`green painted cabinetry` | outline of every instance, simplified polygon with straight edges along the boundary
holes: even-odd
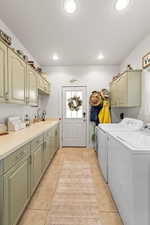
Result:
[[[0,225],[16,225],[21,216],[31,197],[38,185],[44,173],[51,161],[55,153],[58,149],[58,143],[59,125],[53,126],[47,131],[43,134],[35,138],[30,142],[18,149],[14,152],[9,155],[2,160],[0,160]]]
[[[53,156],[52,147],[53,140],[52,133],[52,129],[49,130],[49,131],[45,133],[44,138],[44,150],[43,165],[43,170],[45,171],[49,164]]]
[[[3,214],[4,200],[4,195],[3,182],[3,177],[4,176],[0,175],[0,224],[2,224],[3,220]]]
[[[141,70],[134,70],[132,71],[126,71],[119,76],[121,77],[117,77],[119,78],[115,80],[110,83],[111,104],[112,107],[139,107],[141,104],[141,94],[142,72]]]
[[[8,94],[7,79],[7,48],[1,41],[0,43],[0,102],[4,102],[8,100]]]
[[[28,104],[32,106],[37,106],[38,104],[38,89],[41,90],[41,84],[42,86],[42,90],[43,90],[42,94],[49,94],[49,89],[50,85],[48,81],[41,77],[39,73],[23,60],[24,59],[15,52],[17,51],[15,51],[10,48],[0,39],[0,102],[8,102],[16,104]],[[40,84],[39,80],[43,81]]]
[[[14,167],[5,174],[3,180],[4,178],[4,213],[3,224],[6,225],[16,225],[16,224],[22,213],[27,204],[30,199],[30,162],[29,157],[24,159],[20,162]]]
[[[39,146],[36,150],[31,153],[31,162],[32,160],[31,167],[31,193],[33,193],[40,181],[42,174],[42,161],[43,149],[42,145],[40,146]]]
[[[37,106],[38,104],[38,89],[37,76],[38,76],[34,69],[30,67],[32,66],[28,65],[27,68],[27,79],[26,94],[26,103],[32,106]]]
[[[31,195],[35,190],[40,181],[42,174],[43,155],[43,136],[41,136],[32,141],[31,146]]]
[[[26,86],[26,63],[15,53],[10,49],[8,49],[8,74],[9,92],[8,90],[9,101],[12,103],[25,104],[26,102],[25,92]]]

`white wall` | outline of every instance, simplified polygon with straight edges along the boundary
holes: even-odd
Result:
[[[109,83],[112,79],[112,76],[114,76],[114,74],[118,73],[119,69],[119,66],[68,66],[64,67],[43,67],[44,71],[48,72],[49,76],[49,82],[50,80],[52,86],[50,87],[52,88],[51,93],[51,97],[49,98],[44,98],[41,102],[41,107],[47,110],[47,115],[50,117],[57,118],[61,117],[61,105],[60,98],[61,86],[68,84],[69,84],[70,80],[75,79],[79,82],[77,83],[85,84],[87,85],[88,93],[88,97],[87,101],[89,101],[89,96],[92,91],[97,90],[97,91],[103,88],[109,88]],[[113,117],[116,122],[116,118],[114,114]]]
[[[27,113],[32,116],[35,113],[33,112],[37,109],[27,106],[18,105],[8,104],[0,104],[0,122],[2,121],[10,115],[18,115],[24,118],[24,115]],[[30,59],[36,62],[30,53],[17,38],[9,28],[0,20],[0,29],[1,29],[5,32],[12,37],[12,47],[18,50],[18,49],[23,51],[24,53],[24,54],[28,55],[29,59]]]
[[[0,29],[2,30],[9,35],[12,39],[12,43],[11,47],[15,48],[17,50],[22,50],[26,56],[27,55],[29,58],[29,60],[33,60],[36,64],[38,64],[34,58],[30,53],[23,45],[15,35],[6,25],[7,24],[3,24],[5,23],[0,19]]]
[[[149,102],[150,96],[150,73],[149,69],[147,69],[143,71],[142,76],[142,106],[139,108],[126,109],[114,110],[119,113],[121,112],[121,111],[125,113],[126,116],[130,116],[135,118],[139,117],[138,118],[142,119],[147,122],[150,122],[150,100]],[[125,70],[127,65],[130,64],[131,64],[134,69],[142,69],[142,57],[150,51],[150,33],[130,54],[122,63],[120,67],[120,71],[124,71]]]
[[[97,91],[101,89],[102,88],[109,88],[109,83],[114,75],[114,74],[118,73],[119,69],[119,66],[68,66],[64,67],[43,67],[44,71],[48,72],[49,76],[49,80],[51,83],[52,87],[51,93],[51,97],[45,99],[45,96],[41,104],[45,108],[47,112],[50,117],[60,117],[60,104],[59,91],[61,90],[61,86],[67,84],[71,81],[69,80],[75,79],[82,83],[87,84],[88,90],[88,98],[92,91],[97,90]]]

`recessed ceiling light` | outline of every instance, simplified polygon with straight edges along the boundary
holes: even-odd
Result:
[[[59,60],[59,58],[57,54],[54,54],[52,57],[53,60],[55,61]]]
[[[102,60],[104,57],[105,56],[101,53],[100,53],[97,58],[100,60]]]
[[[116,3],[115,7],[117,11],[119,11],[123,10],[128,7],[130,0],[117,0]]]
[[[64,0],[64,9],[67,13],[71,14],[75,13],[75,12],[77,9],[77,5],[76,0]]]

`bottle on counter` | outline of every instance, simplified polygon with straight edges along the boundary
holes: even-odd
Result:
[[[46,112],[47,111],[43,110],[42,115],[42,121],[46,121]]]
[[[29,115],[27,113],[25,116],[25,121],[24,119],[26,127],[30,126],[30,122]]]

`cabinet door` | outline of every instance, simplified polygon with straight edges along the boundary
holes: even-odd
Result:
[[[26,78],[26,63],[18,56],[12,50],[8,49],[8,70],[9,88],[9,101],[13,103],[19,103],[24,104],[26,103],[25,94],[25,90],[26,82],[25,84]]]
[[[7,79],[7,48],[1,41],[0,43],[0,102],[4,102],[6,100],[7,102],[8,98],[8,94]]]
[[[29,65],[27,68],[27,103],[32,106],[37,106],[38,104],[38,85],[37,74]]]
[[[55,131],[55,127],[53,127],[52,130],[52,141],[51,145],[52,151],[52,158],[55,152],[56,144]]]
[[[118,86],[117,81],[113,81],[115,82],[112,82],[110,89],[111,93],[111,105],[113,106],[117,106],[118,104]]]
[[[123,75],[122,75],[119,80],[118,83],[118,94],[119,102],[119,106],[122,107],[128,106],[128,80],[127,73]]]
[[[44,154],[43,167],[44,172],[45,171],[49,164],[51,160],[52,156],[51,140],[50,138],[49,139],[45,141],[44,146]]]
[[[30,198],[30,166],[29,159],[26,159],[26,160],[22,162],[16,167],[12,169],[5,175],[4,176],[4,225],[16,225],[16,224],[22,213]]]
[[[56,139],[56,149],[57,151],[60,147],[60,136],[59,123],[57,126]]]
[[[3,187],[3,176],[0,175],[0,224],[2,224],[3,218],[3,208],[4,204],[3,199],[3,190],[4,192]]]
[[[31,193],[33,193],[37,186],[41,178],[42,174],[42,168],[43,152],[43,144],[41,145],[34,151],[32,153],[31,158],[32,156],[31,173]]]
[[[55,128],[54,133],[54,152],[56,152],[59,148],[59,126],[58,124]]]

